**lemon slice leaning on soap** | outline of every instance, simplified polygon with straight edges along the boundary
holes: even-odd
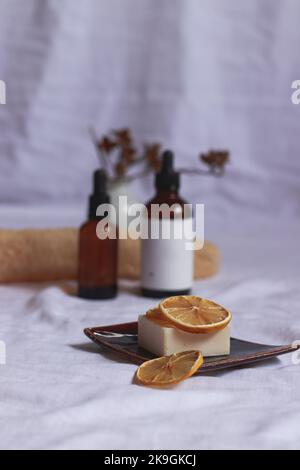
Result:
[[[159,307],[155,307],[157,308],[150,309],[146,314],[146,317],[150,320],[162,327],[173,328],[174,328],[174,325],[171,324],[169,320],[165,318],[161,311]]]
[[[174,297],[171,297],[161,302],[160,306],[160,310],[164,318],[176,328],[190,333],[207,334],[222,330],[229,324],[232,318],[231,313],[223,307],[209,300],[194,296],[178,296]]]
[[[137,372],[137,377],[140,383],[148,386],[161,387],[174,385],[190,377],[196,373],[203,364],[203,357],[200,351],[189,351],[171,355],[173,356],[163,357],[148,361],[140,366]]]

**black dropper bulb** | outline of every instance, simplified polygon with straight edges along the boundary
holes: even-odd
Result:
[[[174,152],[168,150],[163,153],[162,158],[162,164],[160,172],[156,175],[156,188],[159,190],[178,190],[180,186],[180,174],[174,170]]]
[[[99,169],[94,172],[93,179],[93,193],[90,197],[89,212],[89,219],[92,220],[97,219],[97,215],[96,215],[98,207],[102,204],[106,204],[110,202],[109,196],[107,192],[107,177],[106,173],[103,169]]]

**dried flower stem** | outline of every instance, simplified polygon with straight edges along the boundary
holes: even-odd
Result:
[[[99,141],[92,127],[88,129],[96,149],[100,163],[106,170],[112,184],[123,182],[129,183],[137,179],[145,177],[150,173],[159,171],[161,164],[161,158],[162,146],[157,143],[144,146],[144,153],[140,156],[138,156],[132,135],[129,129],[116,130],[105,136]],[[180,168],[179,172],[186,175],[212,176],[219,177],[224,176],[225,168],[229,160],[229,152],[212,150],[199,156],[200,161],[208,167],[207,170],[196,168]],[[128,173],[130,169],[139,165],[143,165],[144,169],[131,175]]]
[[[225,169],[224,168],[217,170],[214,168],[212,168],[208,170],[200,170],[196,168],[189,168],[191,169],[183,168],[179,168],[178,171],[182,174],[191,175],[191,176],[195,175],[208,176],[213,176],[220,177],[224,175],[225,171]]]

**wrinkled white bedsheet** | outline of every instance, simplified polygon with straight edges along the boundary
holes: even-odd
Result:
[[[300,449],[300,365],[294,365],[290,355],[256,366],[193,378],[170,390],[153,390],[131,384],[136,367],[120,357],[101,351],[83,336],[83,327],[131,321],[152,305],[152,301],[138,297],[135,284],[123,283],[120,296],[115,301],[90,303],[67,294],[75,287],[68,283],[45,285],[0,286],[0,339],[7,344],[7,366],[0,366],[0,447],[4,449],[134,449],[139,448],[154,449],[279,448]],[[256,216],[254,225],[249,218],[233,229],[226,227],[218,220],[207,220],[208,237],[220,243],[224,254],[222,272],[216,278],[195,284],[195,293],[215,299],[230,308],[234,314],[233,333],[235,337],[273,344],[288,344],[300,338],[300,302],[299,245],[300,225],[288,220],[267,220]],[[1,226],[44,225],[65,225],[67,212],[69,224],[80,222],[81,215],[76,211],[46,210],[31,209],[1,208]]]

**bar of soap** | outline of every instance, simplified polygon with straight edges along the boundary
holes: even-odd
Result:
[[[191,350],[197,350],[201,351],[204,357],[226,356],[230,354],[230,325],[220,331],[209,334],[197,334],[181,331],[172,327],[163,327],[149,319],[144,315],[140,315],[138,325],[138,336],[139,346],[158,357],[167,356],[178,353]]]

